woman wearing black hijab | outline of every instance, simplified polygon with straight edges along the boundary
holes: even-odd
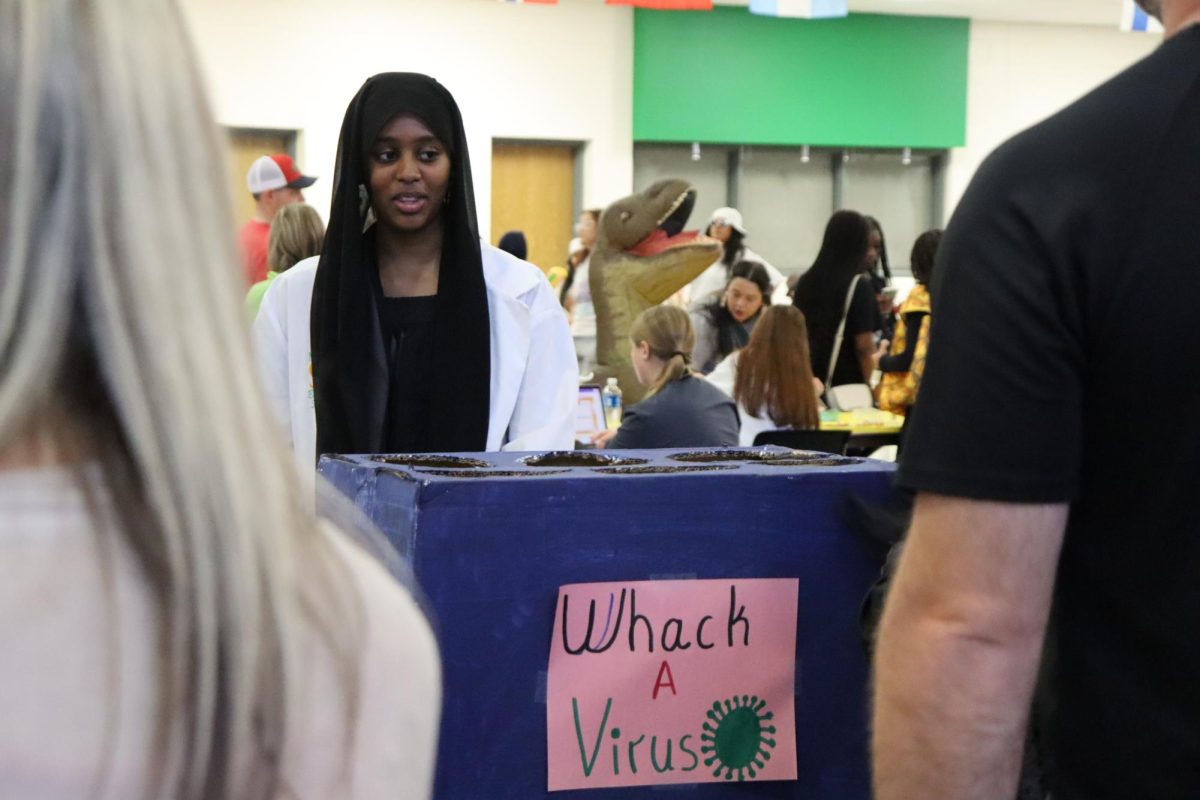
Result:
[[[317,452],[434,452],[565,448],[573,444],[577,376],[572,341],[556,298],[539,270],[479,241],[469,159],[460,112],[450,93],[432,78],[412,73],[388,73],[369,79],[348,106],[340,136],[330,223],[314,281],[311,304],[311,345]]]

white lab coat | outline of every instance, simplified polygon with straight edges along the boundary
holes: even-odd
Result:
[[[767,416],[760,416],[751,413],[742,403],[738,402],[737,407],[740,420],[739,446],[752,446],[758,434],[765,431],[783,429],[787,426],[780,426]],[[724,359],[705,377],[712,383],[732,398],[733,396],[741,350],[733,352]],[[819,409],[826,410],[820,398],[825,389],[819,380],[814,379],[814,390],[816,394]]]
[[[578,387],[577,365],[571,334],[555,293],[537,267],[481,242],[482,261],[489,305],[491,374],[487,450],[531,451],[573,448]],[[310,474],[315,463],[316,438],[310,344],[310,309],[312,290],[319,257],[304,260],[276,278],[265,294],[252,330],[272,416],[287,434],[299,464]]]

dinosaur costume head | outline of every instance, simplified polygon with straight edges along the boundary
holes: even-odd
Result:
[[[644,310],[662,302],[697,277],[720,256],[721,246],[716,240],[683,230],[695,203],[696,191],[686,180],[664,178],[643,191],[613,203],[602,214],[595,248],[590,259],[589,280],[597,321],[597,378],[617,376],[627,403],[637,402],[643,392],[629,361],[629,329],[634,319]]]

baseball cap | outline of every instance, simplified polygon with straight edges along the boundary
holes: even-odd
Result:
[[[723,207],[715,210],[712,214],[710,224],[719,222],[725,225],[729,225],[741,234],[746,235],[743,218],[741,214],[737,209],[730,207]]]
[[[306,188],[315,183],[316,178],[303,175],[295,165],[291,157],[285,154],[273,154],[260,157],[254,161],[247,174],[247,185],[251,194],[257,194],[286,187],[296,189]]]

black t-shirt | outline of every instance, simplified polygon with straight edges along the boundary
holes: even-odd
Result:
[[[803,285],[798,287],[795,305],[806,315],[809,338],[811,367],[816,377],[832,386],[865,382],[856,352],[854,339],[857,334],[874,332],[878,309],[871,281],[864,275],[858,280],[846,318],[846,323],[832,381],[826,381],[838,325],[845,307],[845,291],[818,298],[801,297]]]
[[[932,293],[934,305],[929,356],[899,475],[908,488],[951,495],[1016,502],[1071,502],[1036,710],[1054,798],[1200,798],[1200,516],[1193,505],[1200,485],[1200,382],[1194,366],[1200,339],[1194,316],[1200,292],[1200,31],[1199,27],[1181,32],[1146,59],[1071,107],[1004,145],[984,163],[956,212],[941,247]]]

